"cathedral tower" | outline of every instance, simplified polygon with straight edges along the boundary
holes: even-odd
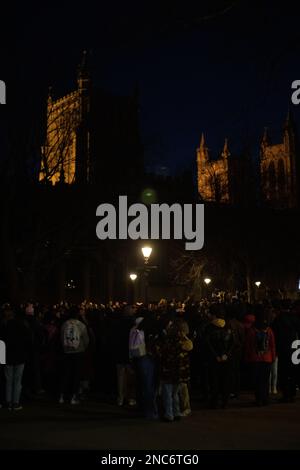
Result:
[[[89,138],[88,119],[90,103],[90,79],[87,62],[87,54],[85,51],[78,72],[77,83],[78,89],[62,97],[55,100],[52,95],[52,91],[50,89],[47,104],[47,122],[45,143],[42,147],[41,152],[41,167],[39,177],[39,181],[47,181],[55,184],[59,182],[63,182],[69,184],[76,182],[88,182],[90,174]]]
[[[202,134],[199,148],[197,150],[197,177],[198,191],[199,195],[203,201],[226,203],[230,202],[229,185],[229,159],[230,155],[227,138],[225,141],[224,146],[219,159],[213,160],[210,158],[209,151],[206,145],[203,133]]]
[[[266,129],[261,142],[260,159],[261,191],[263,203],[271,207],[278,208],[297,208],[298,202],[297,156],[296,133],[294,124],[290,111],[283,126],[283,141],[278,144],[272,144]]]

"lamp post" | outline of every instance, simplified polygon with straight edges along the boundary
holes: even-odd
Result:
[[[148,262],[152,252],[152,247],[148,246],[143,246],[141,250],[144,257],[144,263],[147,264],[148,264]]]
[[[255,281],[255,284],[258,290],[255,293],[255,297],[254,295],[255,301],[258,301],[260,297],[259,293],[260,295],[259,289],[261,285],[261,281]]]
[[[132,284],[132,304],[134,304],[135,300],[135,282],[137,278],[137,274],[133,273],[132,272],[129,276],[130,280],[131,278]]]
[[[146,307],[148,304],[148,279],[149,267],[147,270],[147,265],[152,252],[152,247],[151,247],[147,245],[147,246],[142,247],[141,249],[144,259],[144,270],[143,270],[145,286],[145,301]]]
[[[212,280],[210,279],[212,278],[207,277],[205,279],[204,277],[204,282],[206,286],[205,293],[208,298],[209,289],[209,286]]]

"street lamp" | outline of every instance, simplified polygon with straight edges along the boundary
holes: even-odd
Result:
[[[132,273],[130,274],[129,275],[130,280],[131,278],[132,284],[132,295],[131,293],[132,300],[132,304],[134,304],[135,300],[135,282],[137,278],[138,277],[136,273]]]
[[[255,284],[258,288],[260,287],[261,283],[261,281],[256,281]]]
[[[144,248],[143,246],[141,250],[144,257],[145,264],[147,264],[152,252],[152,247],[146,246]]]
[[[204,277],[204,282],[206,286],[207,287],[203,290],[205,291],[204,293],[205,297],[207,297],[208,299],[208,297],[211,293],[209,287],[210,284],[212,280],[210,279],[212,278],[207,277],[205,279]]]
[[[145,300],[146,306],[148,303],[148,279],[149,269],[151,268],[146,267],[146,264],[147,265],[152,252],[152,247],[145,245],[147,246],[142,247],[141,250],[144,257],[144,261],[145,267],[144,266],[143,273],[144,284],[145,294]]]

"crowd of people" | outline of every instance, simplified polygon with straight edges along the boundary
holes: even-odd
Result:
[[[65,303],[51,306],[29,303],[16,307],[6,303],[2,306],[0,320],[0,339],[6,344],[6,364],[0,367],[0,406],[18,412],[27,403],[44,393],[48,400],[56,400],[61,406],[65,404],[76,405],[96,395],[100,400],[114,399],[117,406],[127,406],[148,419],[155,420],[160,418],[171,423],[192,414],[191,402],[195,398],[211,409],[230,406],[231,400],[238,399],[242,390],[253,393],[253,403],[257,406],[269,405],[271,395],[282,402],[291,403],[295,400],[300,381],[300,367],[292,362],[292,343],[300,337],[300,301],[270,301],[252,305],[241,299],[233,298],[229,301],[221,297],[199,302],[188,299],[184,302],[161,300],[157,303],[146,305],[138,303],[131,305],[119,302],[109,302],[106,306],[84,302],[78,306]]]

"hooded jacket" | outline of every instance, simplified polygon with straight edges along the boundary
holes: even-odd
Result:
[[[246,337],[245,346],[245,361],[251,363],[263,362],[270,363],[274,362],[276,358],[275,339],[273,331],[270,327],[263,329],[264,330],[253,327],[248,330]],[[266,352],[259,352],[257,345],[257,340],[258,334],[263,333],[267,334],[267,342],[268,346]]]

